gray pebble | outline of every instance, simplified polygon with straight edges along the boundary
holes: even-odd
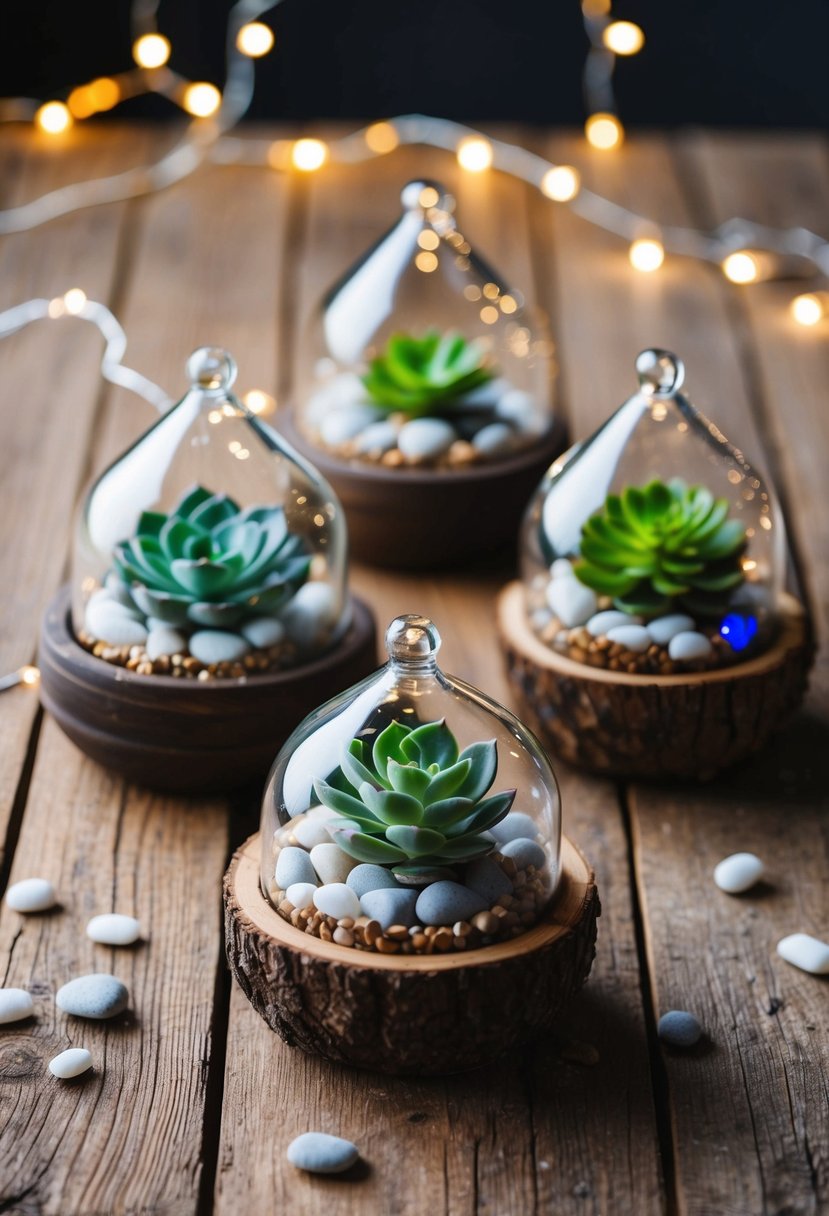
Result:
[[[164,656],[170,656],[184,652],[187,647],[187,640],[183,634],[167,626],[164,626],[150,630],[146,643],[146,651],[149,659],[154,660]]]
[[[451,924],[460,920],[468,920],[479,912],[486,910],[489,906],[486,900],[475,891],[454,881],[442,880],[430,885],[421,892],[416,903],[417,923],[438,926]]]
[[[657,1032],[660,1039],[672,1046],[681,1047],[692,1047],[698,1042],[702,1034],[702,1029],[698,1020],[693,1014],[683,1011],[674,1010],[665,1013],[660,1017],[657,1028]]]
[[[490,456],[496,456],[509,451],[514,445],[514,431],[504,422],[495,422],[485,426],[475,434],[471,441],[474,449],[483,455]]]
[[[275,873],[275,880],[279,888],[283,890],[296,883],[309,883],[317,886],[317,877],[309,854],[305,849],[294,846],[287,846],[281,850],[277,859]]]
[[[523,837],[519,837],[508,842],[500,850],[503,856],[511,858],[519,869],[524,869],[531,865],[540,870],[545,865],[546,855],[543,849],[535,840]]]
[[[398,436],[398,447],[407,460],[414,461],[434,459],[444,454],[457,438],[457,433],[451,425],[443,420],[432,418],[420,418],[404,424]]]
[[[504,819],[489,829],[490,834],[495,838],[500,846],[519,838],[535,838],[538,830],[535,822],[528,814],[518,811],[510,811]]]
[[[671,640],[668,647],[669,659],[676,661],[695,661],[708,658],[711,654],[713,649],[709,640],[705,635],[695,631],[684,631],[676,634]]]
[[[360,899],[369,892],[385,889],[400,889],[400,886],[389,870],[381,866],[368,863],[361,863],[354,867],[349,873],[345,880],[346,884],[355,892]]]
[[[272,617],[260,617],[249,621],[240,627],[240,632],[251,645],[257,648],[268,648],[278,645],[284,640],[286,632],[284,624],[279,620]]]
[[[464,876],[464,884],[484,898],[489,906],[493,905],[501,895],[510,894],[513,890],[513,884],[500,866],[489,857],[483,857],[472,861],[467,865]]]
[[[223,662],[232,662],[243,658],[250,650],[250,644],[238,634],[219,630],[201,630],[192,634],[189,640],[189,653],[200,662],[206,665]]]
[[[126,986],[114,976],[104,973],[95,973],[74,979],[61,987],[58,991],[55,998],[58,1008],[71,1015],[99,1020],[107,1019],[115,1016],[126,1010],[129,1000],[129,995]]]
[[[296,1137],[289,1146],[287,1152],[287,1160],[297,1168],[313,1173],[327,1174],[338,1173],[349,1169],[359,1158],[359,1150],[353,1143],[339,1137],[319,1132],[307,1132]]]
[[[360,454],[375,453],[384,453],[397,445],[397,428],[390,422],[386,421],[374,422],[364,429],[357,437],[355,443],[356,449]]]
[[[360,900],[361,913],[378,921],[384,930],[397,924],[409,927],[415,924],[415,909],[419,896],[418,890],[382,888],[367,892]]]

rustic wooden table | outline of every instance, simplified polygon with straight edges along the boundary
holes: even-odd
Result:
[[[643,788],[562,773],[566,828],[596,866],[604,909],[593,976],[556,1036],[471,1076],[406,1082],[340,1070],[284,1047],[230,983],[222,955],[219,885],[232,848],[256,825],[255,807],[157,797],[120,783],[74,750],[24,687],[0,696],[0,800],[3,884],[35,873],[55,880],[63,909],[26,920],[3,906],[0,933],[3,981],[35,993],[37,1019],[0,1032],[0,1211],[35,1216],[207,1213],[522,1214],[745,1216],[829,1212],[829,1120],[827,1116],[827,982],[795,970],[776,957],[775,942],[790,931],[829,934],[826,795],[829,760],[829,670],[824,656],[815,669],[807,710],[757,761],[710,787]],[[560,394],[575,437],[585,436],[629,393],[635,352],[652,344],[682,352],[694,397],[775,478],[787,511],[794,564],[821,628],[829,595],[829,514],[825,490],[829,437],[827,332],[800,330],[786,313],[792,284],[734,288],[713,268],[672,257],[654,277],[631,271],[623,244],[501,175],[459,176],[450,155],[418,149],[300,179],[251,168],[209,168],[157,198],[90,210],[0,242],[0,306],[78,286],[114,307],[129,334],[128,362],[175,392],[184,388],[183,359],[198,344],[221,343],[237,354],[242,389],[261,386],[285,399],[300,320],[319,291],[395,216],[400,185],[414,175],[441,176],[456,190],[465,232],[550,313],[557,338]],[[32,328],[0,345],[2,510],[0,671],[33,660],[39,612],[65,575],[73,511],[86,480],[153,420],[148,406],[99,381],[100,340],[94,329],[69,319]],[[577,137],[524,133],[524,139],[581,168],[587,183],[666,220],[710,225],[734,214],[825,231],[829,173],[825,146],[815,138],[694,135],[632,139],[619,155],[592,154]],[[443,631],[445,667],[509,702],[493,631],[493,594],[511,573],[507,567],[412,577],[360,568],[351,577],[383,625],[401,611],[427,612]],[[158,151],[164,135],[124,126],[83,127],[59,145],[20,131],[3,135],[0,201],[6,207],[85,175],[116,171]],[[111,969],[129,985],[134,1013],[113,1025],[76,1025],[55,1010],[53,992],[67,977]],[[309,1127],[345,1133],[360,1145],[366,1165],[348,1182],[310,1178],[285,1165],[288,1140]],[[710,881],[715,861],[740,848],[757,852],[768,862],[768,884],[747,899],[725,897]],[[150,940],[131,951],[94,946],[83,933],[87,917],[112,908],[138,915]],[[704,1047],[686,1055],[664,1051],[654,1037],[655,1014],[668,1008],[695,1009],[709,1033]],[[48,1058],[81,1038],[97,1058],[96,1072],[80,1084],[58,1084],[46,1072]]]

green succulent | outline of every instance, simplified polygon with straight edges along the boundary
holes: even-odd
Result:
[[[460,752],[454,736],[443,719],[411,728],[393,720],[372,742],[355,737],[342,751],[340,766],[328,780],[316,780],[313,787],[322,804],[344,817],[327,826],[335,842],[354,859],[393,868],[394,872],[412,881],[426,879],[435,868],[466,862],[491,852],[495,841],[483,834],[506,816],[516,795],[515,789],[484,797],[497,772],[497,746],[495,740],[474,743]]]
[[[704,618],[723,613],[733,592],[745,580],[740,561],[747,541],[743,523],[728,518],[729,504],[725,498],[716,499],[704,485],[689,486],[678,478],[666,484],[655,479],[643,487],[626,487],[620,495],[608,495],[602,508],[586,521],[582,529],[579,561],[573,566],[578,579],[596,592],[611,596],[620,610],[649,617],[680,607]]]
[[[115,545],[113,555],[115,569],[128,588],[133,601],[143,613],[176,625],[190,623],[204,627],[229,627],[252,615],[278,613],[307,579],[310,563],[303,539],[289,532],[282,507],[241,507],[230,498],[198,486],[186,494],[170,514],[143,512],[134,536]]]
[[[372,360],[362,381],[373,401],[384,409],[405,412],[415,416],[426,414],[449,405],[459,397],[488,382],[494,375],[478,345],[455,333],[440,334],[437,330],[429,330],[421,339],[401,332],[390,337],[383,353]]]

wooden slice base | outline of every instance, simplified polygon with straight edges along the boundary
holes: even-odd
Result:
[[[585,983],[595,954],[596,922],[600,908],[594,874],[583,856],[566,837],[562,843],[562,876],[558,892],[543,920],[517,939],[464,953],[425,956],[388,956],[324,942],[293,927],[273,910],[260,889],[260,837],[256,834],[235,855],[224,881],[226,948],[229,966],[254,1008],[288,1044],[338,1063],[394,1074],[438,1074],[473,1069],[535,1033],[549,1028],[568,999]]]
[[[354,559],[377,566],[406,569],[436,569],[468,562],[509,544],[514,545],[526,503],[551,462],[566,447],[566,431],[560,419],[525,451],[509,458],[453,470],[431,470],[414,467],[393,469],[364,462],[340,460],[308,441],[295,424],[291,410],[279,414],[274,424],[285,438],[328,479],[342,503],[348,520],[350,553]]]
[[[511,683],[520,703],[521,715],[555,756],[595,773],[652,779],[681,778],[704,780],[760,749],[803,700],[814,650],[803,607],[791,595],[782,598],[780,631],[774,644],[761,654],[738,665],[705,672],[662,676],[637,676],[586,666],[550,649],[534,633],[527,618],[523,585],[516,580],[503,589],[497,601],[497,625]]]
[[[63,730],[87,755],[135,783],[157,790],[190,793],[227,791],[255,781],[263,783],[282,743],[307,714],[378,667],[375,622],[365,603],[354,598],[352,625],[335,649],[305,665],[281,672],[253,675],[243,679],[201,682],[160,675],[141,675],[95,657],[77,642],[71,628],[69,587],[64,587],[48,606],[42,622],[38,661],[41,672],[41,701]]]

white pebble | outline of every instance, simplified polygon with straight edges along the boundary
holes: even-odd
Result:
[[[644,626],[627,624],[610,629],[606,635],[611,643],[622,645],[625,649],[634,653],[644,653],[651,644],[651,637],[648,631]]]
[[[36,877],[18,881],[9,887],[6,894],[6,902],[9,907],[20,913],[28,913],[44,911],[54,907],[56,900],[56,893],[53,884],[48,880]]]
[[[597,597],[592,590],[581,583],[575,578],[558,578],[549,584],[546,592],[548,605],[565,627],[571,628],[582,625],[596,613]]]
[[[376,453],[382,454],[396,446],[398,431],[394,424],[388,421],[379,421],[367,426],[357,437],[355,443],[356,450],[361,454]]]
[[[709,640],[706,636],[700,633],[691,631],[684,631],[675,635],[671,640],[668,647],[669,658],[675,661],[694,661],[706,659],[711,655],[713,649]]]
[[[548,418],[544,410],[529,393],[518,389],[511,389],[500,397],[496,404],[495,412],[498,417],[513,424],[526,434],[540,435],[547,428]]]
[[[351,440],[368,426],[382,419],[382,410],[367,404],[349,404],[330,410],[321,420],[319,426],[320,437],[327,446],[336,447]]]
[[[309,851],[316,846],[332,842],[325,823],[322,819],[304,815],[295,820],[291,825],[291,831],[297,843]]]
[[[24,989],[11,987],[9,988],[0,988],[0,1024],[8,1024],[24,1019],[33,1015],[34,1007],[31,995]]]
[[[187,639],[182,633],[168,626],[161,626],[150,630],[145,646],[147,655],[150,660],[155,660],[163,656],[171,656],[175,654],[181,654],[187,647]]]
[[[88,1050],[81,1048],[70,1048],[57,1055],[50,1060],[48,1066],[50,1072],[59,1079],[70,1079],[83,1074],[92,1067],[92,1056]]]
[[[829,974],[829,944],[805,933],[795,933],[778,942],[777,951],[781,958],[793,965],[811,974],[822,975]]]
[[[323,644],[337,616],[338,598],[334,588],[326,582],[317,581],[304,584],[292,598],[282,613],[282,617],[289,639],[302,651],[310,650]]]
[[[96,639],[108,643],[113,646],[140,645],[146,642],[148,634],[137,613],[114,601],[98,600],[87,605],[84,621],[86,631]]]
[[[726,893],[737,894],[747,891],[763,876],[765,869],[763,862],[754,853],[740,852],[729,856],[720,861],[715,868],[713,874],[716,885]]]
[[[298,882],[289,886],[285,894],[288,901],[296,908],[303,909],[311,905],[313,901],[314,894],[317,889],[316,885],[312,883],[302,882]]]
[[[339,1137],[317,1132],[307,1132],[295,1138],[288,1147],[287,1154],[288,1161],[297,1168],[314,1173],[329,1174],[342,1172],[354,1164],[359,1155],[359,1151],[353,1143]]]
[[[674,614],[657,618],[649,622],[647,627],[654,643],[661,646],[667,646],[674,637],[680,633],[694,630],[695,622],[690,616],[683,614]]]
[[[338,882],[325,885],[316,889],[313,898],[313,902],[317,909],[325,915],[334,917],[338,920],[347,917],[357,918],[361,914],[360,901],[355,892],[343,883]]]
[[[515,439],[514,432],[506,423],[496,422],[485,426],[472,437],[472,445],[475,450],[485,456],[496,456],[508,452],[514,447]]]
[[[140,925],[138,919],[122,914],[108,913],[95,916],[88,922],[86,930],[87,936],[95,943],[118,946],[124,946],[134,944],[140,938]]]
[[[552,579],[562,578],[566,577],[571,578],[575,578],[575,574],[572,562],[568,559],[563,557],[554,560],[550,567],[550,575]]]
[[[336,843],[321,843],[312,848],[310,854],[311,861],[318,876],[323,884],[345,883],[349,873],[358,864],[356,859],[347,854]]]
[[[278,645],[285,639],[285,625],[279,620],[272,617],[260,617],[249,621],[240,627],[240,633],[251,645],[257,648],[267,648]]]
[[[58,1008],[71,1015],[99,1020],[111,1018],[121,1013],[128,1006],[129,996],[126,986],[114,976],[104,973],[94,973],[71,980],[61,987],[56,994],[55,1000]]]
[[[585,627],[592,637],[598,637],[607,635],[611,629],[629,626],[638,626],[643,623],[640,617],[615,610],[606,610],[598,613],[589,620]]]
[[[438,458],[445,453],[457,438],[457,433],[449,423],[441,419],[424,417],[407,422],[401,429],[398,438],[398,447],[406,459],[414,462]]]
[[[244,657],[250,650],[250,644],[240,634],[214,629],[205,629],[193,633],[189,640],[189,653],[200,662],[206,665],[223,662],[234,662]]]

